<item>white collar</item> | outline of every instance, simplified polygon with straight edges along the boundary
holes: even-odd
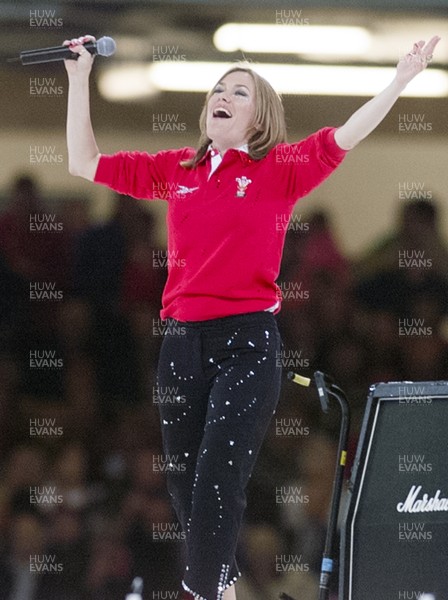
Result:
[[[249,144],[245,143],[238,147],[234,148],[231,149],[233,149],[247,153],[249,152],[248,145]],[[222,158],[220,153],[215,149],[213,147],[211,143],[210,143],[208,147],[208,148],[212,153],[212,157],[217,156],[221,157]]]
[[[220,164],[222,162],[222,158],[221,154],[217,150],[212,147],[210,143],[208,148],[211,152],[210,172],[208,176],[208,180]],[[234,149],[236,150],[244,152],[248,155],[248,144],[246,143]]]

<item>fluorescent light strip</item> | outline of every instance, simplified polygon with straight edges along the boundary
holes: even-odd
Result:
[[[228,52],[241,51],[259,53],[280,53],[359,56],[367,52],[371,42],[371,36],[367,30],[360,27],[338,26],[322,26],[249,24],[229,23],[222,26],[215,32],[213,40],[216,48],[221,51]]]
[[[369,67],[308,65],[250,64],[249,66],[269,81],[277,92],[284,94],[313,95],[370,96],[377,94],[393,80],[397,69],[390,67]],[[148,73],[151,83],[160,90],[180,92],[206,92],[214,85],[227,69],[239,65],[237,63],[185,62],[155,63],[148,67]],[[401,96],[416,97],[448,97],[448,75],[445,71],[429,68],[414,79],[403,92]]]

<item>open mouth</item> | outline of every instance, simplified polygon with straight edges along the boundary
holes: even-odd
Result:
[[[220,107],[216,108],[213,112],[213,117],[216,118],[222,118],[227,119],[232,117],[232,114],[226,108]]]

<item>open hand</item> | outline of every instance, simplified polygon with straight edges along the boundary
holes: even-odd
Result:
[[[434,50],[441,38],[439,36],[435,36],[426,44],[422,40],[414,44],[413,50],[404,56],[399,62],[397,66],[397,71],[396,78],[402,83],[406,85],[410,81],[419,73],[424,70],[432,59]]]

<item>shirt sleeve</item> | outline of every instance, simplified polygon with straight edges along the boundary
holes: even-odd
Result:
[[[275,155],[275,160],[287,187],[286,192],[288,197],[294,202],[309,193],[322,182],[337,168],[344,158],[347,152],[338,146],[334,138],[337,128],[327,127],[321,129],[299,142],[291,144],[280,144],[274,149]]]
[[[121,152],[111,155],[101,155],[94,179],[95,183],[102,184],[122,194],[126,194],[139,199],[167,199],[166,188],[167,182],[174,168],[178,166],[183,157],[183,151],[166,150],[153,154],[142,152]]]

